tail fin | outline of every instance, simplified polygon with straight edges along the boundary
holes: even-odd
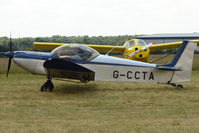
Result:
[[[169,65],[172,67],[174,67],[182,71],[174,71],[173,77],[172,78],[170,82],[175,83],[175,82],[179,82],[190,81],[191,77],[192,67],[193,60],[194,50],[196,47],[196,43],[189,41],[183,41],[182,45],[179,48],[175,56]]]

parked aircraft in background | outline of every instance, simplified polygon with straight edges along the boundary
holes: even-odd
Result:
[[[161,44],[157,44],[153,45],[152,43],[150,44],[146,44],[145,41],[138,39],[132,39],[128,41],[122,46],[118,46],[102,45],[90,45],[84,44],[86,45],[93,48],[99,52],[102,53],[119,53],[124,55],[122,56],[126,59],[129,59],[138,61],[147,62],[149,61],[149,57],[150,51],[156,51],[168,49],[177,48],[182,44],[182,42],[178,42]],[[63,43],[58,43],[40,42],[34,42],[33,44],[35,49],[46,50],[52,50],[60,46],[65,44]],[[199,46],[199,40],[193,40],[193,42],[196,42]]]

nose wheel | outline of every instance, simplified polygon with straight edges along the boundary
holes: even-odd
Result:
[[[49,79],[42,85],[40,90],[42,91],[40,92],[47,91],[52,91],[54,88],[54,86],[51,80],[52,79]]]

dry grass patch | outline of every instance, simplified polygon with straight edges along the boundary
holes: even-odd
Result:
[[[199,97],[198,99],[199,92],[198,88],[199,72],[194,70],[193,75],[193,80],[184,84],[185,88],[180,90],[170,86],[164,85],[136,83],[101,82],[91,82],[87,84],[77,84],[58,81],[54,81],[55,87],[54,92],[40,92],[39,90],[42,83],[46,80],[45,77],[28,74],[10,74],[8,78],[1,74],[0,86],[0,131],[3,132],[66,132],[72,133],[81,132],[138,132],[199,132]]]
[[[85,132],[99,133],[102,132],[119,133],[123,132],[127,133],[138,132],[155,132],[160,133],[177,132],[199,132],[199,71],[192,71],[192,82],[183,83],[185,89],[177,89],[171,86],[166,85],[146,83],[106,82],[91,82],[87,84],[67,83],[69,82],[53,81],[56,89],[52,92],[40,92],[40,87],[45,81],[47,78],[30,74],[13,65],[8,79],[5,76],[5,72],[7,61],[4,59],[0,59],[0,131],[4,133],[15,132],[15,133],[34,132],[66,132],[70,133]]]

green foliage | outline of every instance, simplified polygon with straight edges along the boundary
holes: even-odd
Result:
[[[132,39],[138,36],[139,35],[131,35],[113,36],[90,36],[92,37],[86,36],[66,36],[54,35],[51,37],[39,37],[33,38],[29,37],[21,38],[13,38],[12,41],[13,46],[13,50],[32,50],[33,48],[33,42],[45,42],[64,43],[70,43],[87,44],[106,45],[112,45],[117,46],[115,45],[121,46],[128,40]],[[9,44],[10,38],[6,37],[0,37],[0,52],[5,52],[9,50]],[[151,51],[151,54],[171,54],[175,53],[176,49],[169,49],[171,50],[157,51]],[[0,58],[3,54],[0,53]],[[140,34],[139,36],[141,36]]]
[[[136,36],[131,35],[115,36],[91,36],[93,37],[85,36],[68,36],[70,37],[55,35],[51,37],[39,37],[33,38],[29,37],[23,38],[16,38],[12,39],[13,49],[16,50],[29,50],[33,49],[33,42],[47,42],[64,43],[71,43],[86,44],[90,44],[107,45],[123,45],[125,42],[126,41],[135,37]],[[0,37],[0,52],[4,52],[9,50],[8,49],[10,38],[6,37]]]
[[[40,42],[49,42],[66,43],[74,43],[87,44],[91,44],[108,45],[123,45],[125,42],[126,41],[135,37],[136,36],[130,36],[126,35],[122,36],[91,36],[93,37],[85,36],[71,36],[69,37],[56,35],[55,36],[49,37],[38,37],[34,40]]]

